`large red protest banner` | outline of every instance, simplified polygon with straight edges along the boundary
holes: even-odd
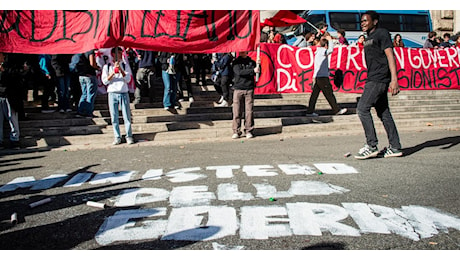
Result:
[[[8,11],[2,10],[0,14],[0,52],[39,54],[79,53],[94,49],[106,48],[118,46],[160,51],[196,53],[209,53],[254,50],[260,39],[260,24],[259,11],[243,10],[201,10],[197,11],[189,10],[127,10],[123,11],[103,10],[81,11],[38,10],[22,11]]]
[[[397,67],[398,82],[402,90],[425,90],[448,89],[460,89],[460,48],[433,49],[411,48],[399,48],[394,48]],[[316,47],[305,47],[301,48],[283,44],[261,43],[260,48],[260,55],[262,72],[257,83],[256,94],[298,93],[311,92],[314,63],[314,58]],[[357,46],[336,46],[330,58],[331,82],[336,92],[362,93],[367,76],[367,71],[363,50]],[[343,75],[343,84],[335,85],[333,76],[339,69]],[[256,51],[249,54],[256,61]]]

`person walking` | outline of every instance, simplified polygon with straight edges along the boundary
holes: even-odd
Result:
[[[311,97],[310,95],[309,105],[307,111],[307,116],[318,116],[318,114],[314,113],[317,100],[320,92],[322,91],[328,102],[332,108],[334,114],[342,115],[348,111],[345,107],[341,109],[337,103],[329,77],[329,66],[328,57],[332,54],[334,47],[333,41],[331,36],[328,34],[319,41],[315,54],[314,63],[313,83],[314,81]]]
[[[242,134],[241,129],[240,131],[243,112],[244,107],[244,118],[245,122],[244,126],[245,130],[246,138],[253,138],[254,136],[253,132],[254,128],[254,114],[253,110],[254,102],[255,77],[256,73],[260,73],[260,68],[256,66],[256,62],[249,57],[247,51],[239,52],[239,56],[234,60],[232,65],[234,77],[234,82],[233,87],[234,91],[233,96],[233,105],[232,110],[233,114],[232,127],[233,133],[232,138],[235,139],[239,138]]]
[[[114,132],[114,138],[113,145],[117,145],[121,143],[121,136],[119,124],[119,106],[121,108],[126,134],[126,141],[129,145],[134,143],[131,122],[131,117],[129,91],[128,83],[130,82],[132,75],[128,72],[127,68],[129,64],[124,63],[122,57],[123,49],[119,47],[116,47],[111,50],[111,54],[113,58],[113,64],[109,63],[103,66],[102,75],[101,77],[103,84],[107,86],[109,110],[110,111],[111,121]]]
[[[378,116],[383,123],[389,142],[389,147],[383,150],[384,157],[393,157],[402,156],[400,140],[397,129],[389,108],[388,97],[388,89],[392,95],[397,95],[400,91],[397,75],[396,65],[390,33],[387,29],[378,27],[379,15],[376,11],[367,11],[361,17],[361,26],[363,31],[367,33],[367,37],[364,45],[365,59],[368,70],[367,77],[363,92],[357,106],[357,112],[365,132],[366,143],[355,156],[356,159],[366,159],[378,156],[379,152],[377,147],[378,141],[370,109],[374,106]]]

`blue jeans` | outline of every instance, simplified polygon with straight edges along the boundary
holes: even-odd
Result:
[[[97,91],[97,81],[96,76],[79,76],[79,80],[82,92],[78,107],[78,113],[81,114],[91,116],[94,110],[94,105],[96,97]]]
[[[383,123],[391,148],[401,149],[401,146],[398,132],[390,111],[388,101],[388,91],[389,85],[388,83],[372,82],[366,82],[363,93],[357,105],[357,112],[364,129],[367,144],[372,147],[376,147],[378,143],[377,137],[373,120],[371,113],[371,108],[375,107],[378,116]]]
[[[70,75],[63,75],[65,76],[55,78],[57,82],[58,88],[58,108],[64,110],[69,109],[70,105],[69,103],[70,95]]]
[[[162,70],[162,77],[164,85],[164,90],[163,105],[165,108],[168,107],[172,107],[175,105],[176,101],[177,84],[176,80],[176,76],[172,74],[168,74],[165,70]]]
[[[122,113],[126,133],[126,137],[132,137],[131,115],[129,93],[113,93],[109,92],[108,97],[109,109],[111,117],[111,122],[113,127],[114,135],[115,139],[121,139],[120,129],[119,124],[119,105],[120,105]]]
[[[0,144],[4,143],[3,142],[3,129],[4,131],[3,124],[5,118],[8,121],[10,129],[11,129],[10,134],[10,140],[13,141],[19,141],[20,131],[19,133],[19,128],[18,113],[12,109],[9,102],[7,98],[0,97]]]

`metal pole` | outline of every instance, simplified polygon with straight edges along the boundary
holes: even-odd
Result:
[[[257,68],[261,69],[260,68],[260,43],[257,47],[257,56],[256,61],[257,59],[256,64]],[[258,82],[260,76],[260,72],[256,73],[256,82]]]

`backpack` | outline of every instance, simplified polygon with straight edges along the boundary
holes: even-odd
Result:
[[[336,70],[333,76],[333,80],[334,84],[337,88],[341,88],[339,87],[343,84],[344,78],[343,71],[339,69],[337,70]]]

